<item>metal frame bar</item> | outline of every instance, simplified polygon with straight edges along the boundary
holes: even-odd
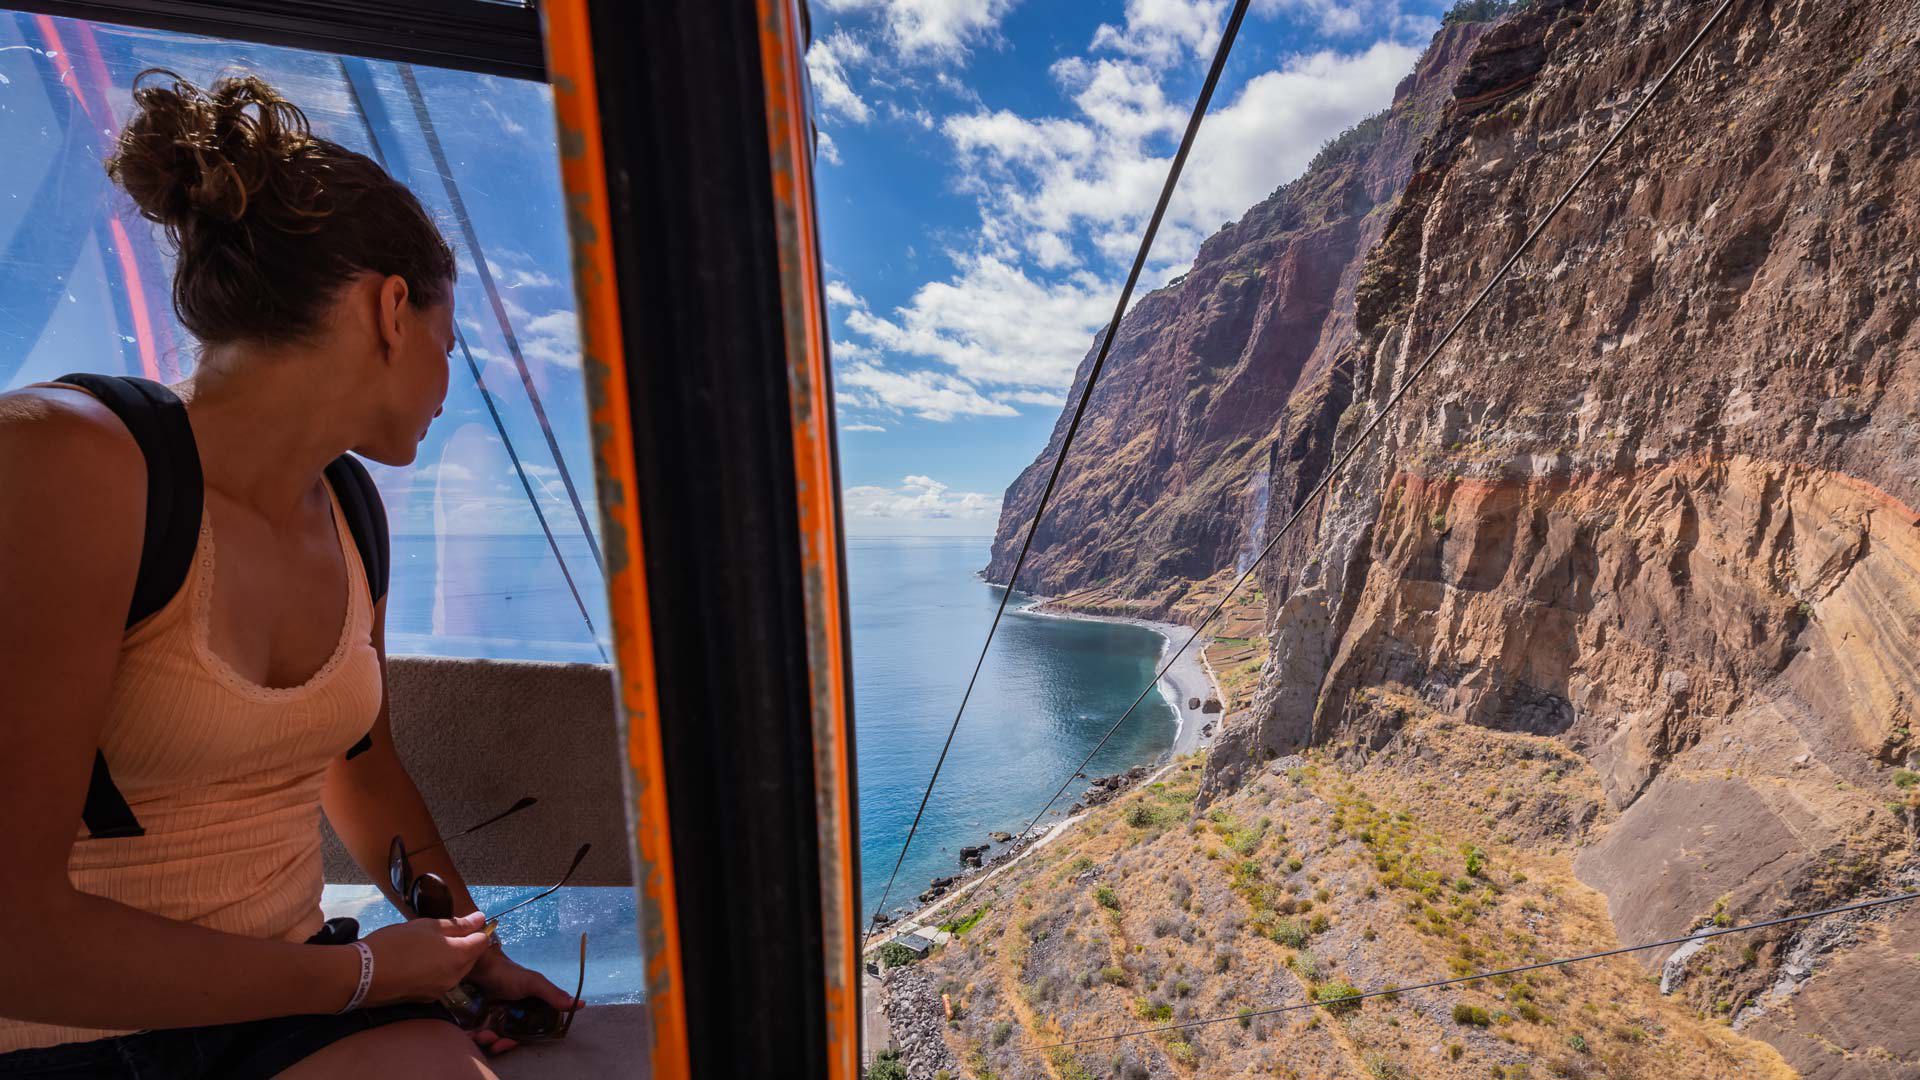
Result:
[[[3,0],[6,8],[62,17],[181,32],[475,72],[545,82],[547,78],[538,7],[473,0]]]
[[[669,857],[677,942],[678,1061],[657,1052],[655,1076],[853,1077],[858,1057],[851,736],[831,411],[807,152],[811,139],[801,78],[804,30],[794,7],[735,0],[696,4],[628,4],[610,0],[554,0],[548,11],[556,98],[591,97],[598,115],[606,218],[588,221],[572,171],[594,142],[561,104],[563,157],[583,275],[610,252],[623,355],[592,346],[587,360],[604,507],[645,532],[617,532],[629,562],[612,557],[619,521],[605,529],[614,581],[643,579],[650,621],[653,709],[628,707],[631,777],[643,871]],[[614,586],[624,696],[638,687],[627,667],[636,614]],[[588,53],[563,62],[563,32]],[[669,850],[649,850],[664,822]]]
[[[547,0],[547,46],[554,90],[562,183],[567,203],[583,362],[606,559],[605,571],[614,644],[617,716],[627,757],[625,770],[650,1031],[648,1076],[661,1080],[691,1076],[682,940],[667,789],[659,780],[665,770],[650,599],[630,415],[632,397],[613,250],[612,201],[587,0]]]
[[[808,33],[805,8],[798,0],[756,0],[784,324],[807,626],[821,894],[828,1075],[839,1080],[859,1080],[861,1073],[861,931],[852,682],[838,481],[839,474],[823,275],[820,263],[813,172],[815,136],[810,114],[805,62]]]

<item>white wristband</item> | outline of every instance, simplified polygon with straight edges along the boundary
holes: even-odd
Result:
[[[351,998],[344,1008],[338,1011],[343,1014],[351,1012],[359,1007],[367,996],[373,980],[374,962],[370,947],[364,941],[354,941],[351,945],[358,951],[360,960],[360,971],[358,983]]]

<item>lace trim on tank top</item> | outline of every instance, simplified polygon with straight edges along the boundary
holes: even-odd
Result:
[[[281,688],[261,685],[241,675],[211,647],[210,620],[211,596],[216,574],[217,557],[210,512],[203,515],[193,577],[192,644],[199,658],[215,677],[238,694],[258,701],[283,702],[298,700],[316,691],[340,668],[352,651],[361,614],[361,590],[356,586],[355,575],[365,573],[358,566],[357,552],[345,530],[340,509],[329,488],[329,497],[337,540],[341,541],[348,597],[343,625],[331,657],[311,676],[299,685]]]

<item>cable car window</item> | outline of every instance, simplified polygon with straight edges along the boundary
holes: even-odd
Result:
[[[392,527],[393,582],[387,620],[388,649],[394,654],[601,662],[606,658],[605,608],[568,251],[548,87],[520,80],[0,10],[0,139],[11,159],[0,184],[0,382],[7,389],[81,369],[174,381],[191,373],[196,353],[168,303],[172,256],[157,232],[108,181],[100,164],[131,107],[130,84],[139,71],[160,66],[202,83],[236,67],[258,73],[302,106],[317,133],[380,160],[421,198],[458,254],[456,309],[460,334],[446,406],[410,468],[370,466],[384,496]]]
[[[0,10],[0,140],[10,159],[0,178],[0,389],[11,389],[80,369],[174,382],[193,373],[196,348],[170,308],[173,257],[161,235],[108,180],[102,162],[132,110],[132,80],[146,68],[166,68],[203,85],[236,68],[260,75],[302,108],[316,133],[371,156],[415,191],[457,253],[456,344],[446,405],[409,468],[367,464],[381,490],[390,520],[392,565],[386,631],[389,654],[604,663],[610,646],[566,233],[550,90],[529,81]],[[571,986],[579,932],[590,934],[586,999],[599,1003],[639,1001],[642,982],[635,899],[630,888],[572,886],[501,929],[519,961]],[[354,914],[368,931],[399,917],[372,886],[328,885],[323,905],[329,914]],[[529,889],[476,885],[471,892],[484,911],[506,906],[531,893]]]

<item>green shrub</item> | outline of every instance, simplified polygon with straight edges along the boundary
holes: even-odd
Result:
[[[1127,972],[1119,967],[1103,967],[1100,972],[1100,979],[1108,985],[1124,987],[1130,985],[1130,978]]]
[[[882,964],[887,967],[897,967],[916,962],[921,956],[898,941],[889,941],[883,945],[879,951],[879,958]]]
[[[1920,786],[1920,773],[1905,769],[1900,769],[1895,771],[1893,778],[1896,787],[1904,790]]]
[[[1486,1009],[1464,1003],[1455,1005],[1452,1015],[1456,1024],[1486,1027],[1491,1024],[1491,1017]]]
[[[1238,1023],[1242,1029],[1247,1029],[1251,1027],[1253,1016],[1253,1010],[1249,1007],[1242,1007],[1237,1014]]]
[[[990,907],[983,905],[964,917],[959,917],[940,924],[940,929],[957,935],[962,934],[976,925],[988,914]]]
[[[1358,1000],[1343,1000],[1357,997],[1361,991],[1344,980],[1338,979],[1313,987],[1312,996],[1314,1001],[1325,1004],[1330,1011],[1339,1012],[1346,1012],[1358,1009],[1363,1003]]]
[[[1588,1044],[1584,1037],[1578,1034],[1574,1034],[1569,1037],[1568,1042],[1569,1047],[1576,1052],[1581,1053],[1587,1053],[1589,1049]]]
[[[905,1066],[900,1062],[898,1051],[890,1048],[879,1051],[874,1060],[868,1067],[865,1073],[865,1080],[908,1080],[908,1074]]]
[[[1139,998],[1135,1004],[1137,1014],[1142,1019],[1153,1021],[1163,1021],[1171,1019],[1173,1011],[1171,1005],[1163,1000],[1155,999]]]
[[[994,1046],[1001,1046],[1006,1044],[1010,1038],[1013,1031],[1013,1024],[1009,1021],[1003,1020],[996,1023],[992,1030],[992,1041]]]
[[[1273,940],[1296,949],[1305,945],[1309,936],[1309,930],[1297,920],[1284,917],[1276,923],[1271,933]]]
[[[1102,906],[1118,912],[1120,906],[1119,898],[1110,885],[1103,883],[1097,887],[1094,893],[1095,900]]]

